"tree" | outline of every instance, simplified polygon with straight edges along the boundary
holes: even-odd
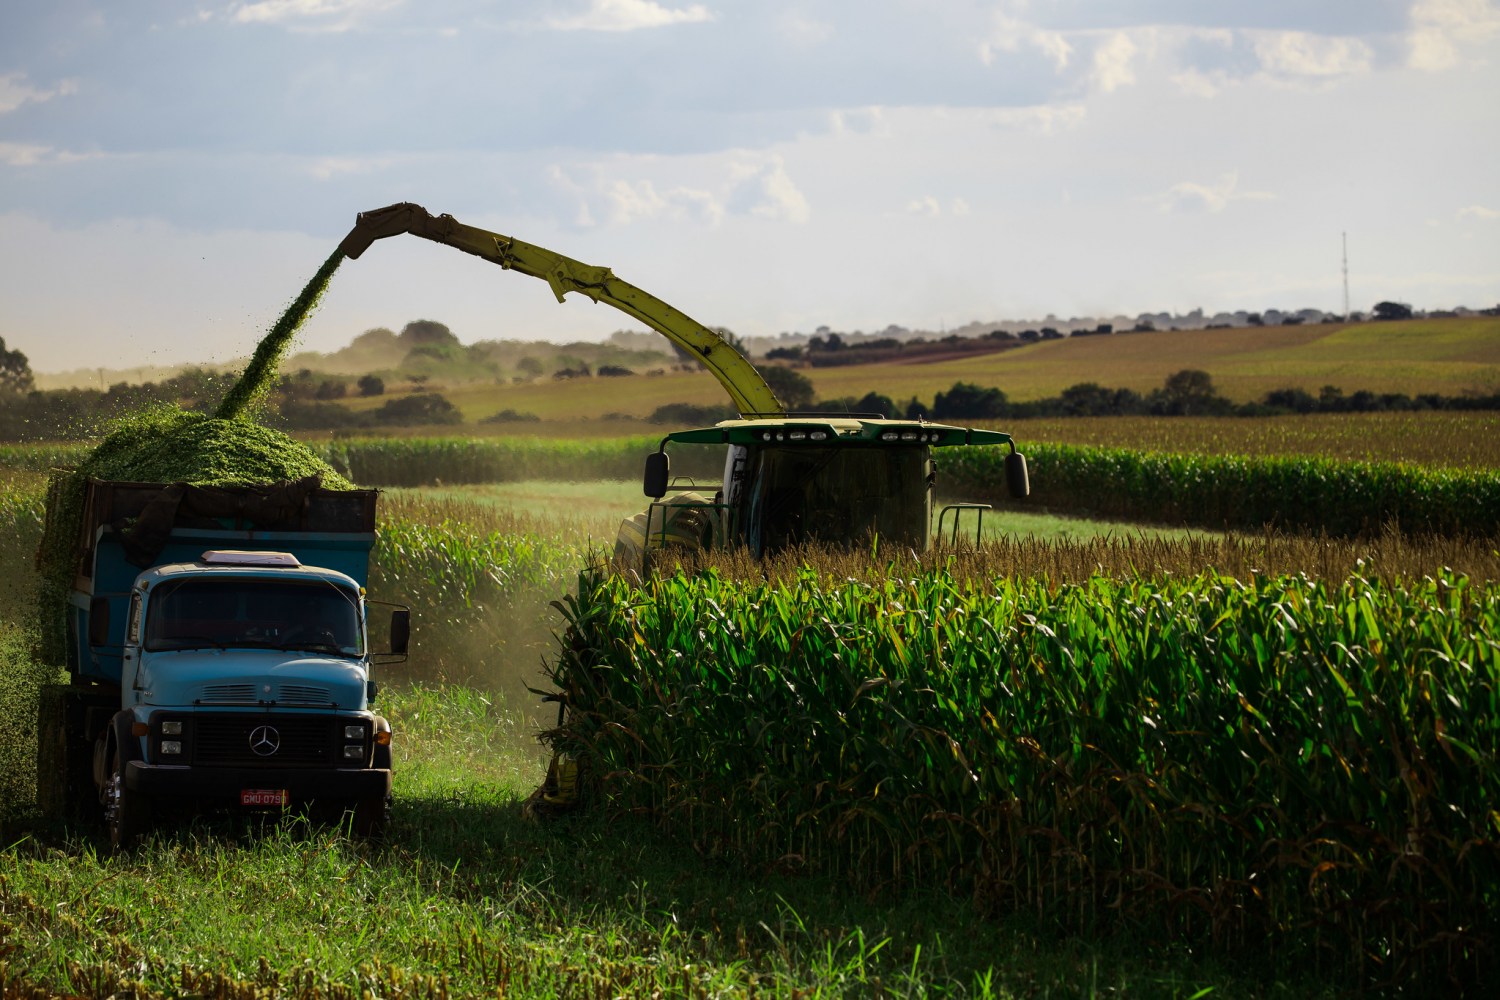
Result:
[[[1411,319],[1414,311],[1410,305],[1392,301],[1383,301],[1374,305],[1373,312],[1376,320],[1390,320]]]
[[[34,385],[34,379],[27,356],[19,350],[6,350],[4,338],[0,338],[0,394],[16,395],[30,391]]]
[[[1217,395],[1210,376],[1205,370],[1185,369],[1168,376],[1158,397],[1162,405],[1161,412],[1172,415],[1186,415],[1222,412],[1228,408],[1228,402]]]
[[[805,409],[811,405],[817,397],[811,380],[793,369],[778,365],[767,365],[761,370],[761,374],[774,393],[789,410]]]
[[[379,423],[387,425],[407,426],[421,424],[456,424],[462,422],[462,414],[453,404],[439,393],[426,393],[388,399],[372,416]]]
[[[368,374],[358,378],[357,387],[360,395],[366,397],[380,396],[384,393],[385,387],[383,380],[374,374]]]
[[[1005,416],[1008,402],[1004,391],[994,387],[986,388],[975,384],[956,382],[947,393],[940,392],[936,394],[931,414],[938,419],[976,419],[993,418]]]
[[[405,325],[399,336],[400,342],[409,348],[420,345],[431,344],[459,346],[459,340],[444,323],[428,320],[415,320]]]
[[[857,401],[854,405],[853,410],[860,413],[877,413],[884,417],[890,418],[895,416],[897,411],[897,405],[890,397],[871,391]]]
[[[1076,384],[1063,390],[1059,399],[1064,413],[1071,416],[1094,416],[1111,415],[1113,411],[1113,392],[1094,382]]]

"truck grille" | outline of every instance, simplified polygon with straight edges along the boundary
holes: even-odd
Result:
[[[279,701],[284,704],[318,705],[327,706],[333,701],[329,688],[314,686],[290,684],[285,684],[280,687],[279,694]]]
[[[243,704],[256,702],[254,684],[220,684],[218,685],[206,685],[202,690],[199,701],[203,703],[232,704]]]
[[[347,719],[329,716],[239,715],[200,715],[195,719],[194,764],[210,766],[243,766],[266,768],[328,767],[337,765],[342,744],[342,729]]]

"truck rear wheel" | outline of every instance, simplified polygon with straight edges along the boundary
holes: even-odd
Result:
[[[44,817],[54,820],[83,820],[97,822],[97,812],[91,811],[98,798],[93,779],[93,745],[81,730],[88,699],[72,686],[49,685],[42,688],[39,694],[37,729],[36,796],[39,809]]]

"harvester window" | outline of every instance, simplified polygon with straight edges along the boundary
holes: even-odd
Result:
[[[762,449],[752,476],[747,542],[755,551],[766,552],[806,542],[834,545],[862,544],[877,532],[882,539],[905,546],[925,547],[930,508],[926,478],[926,449],[922,447],[846,446],[831,447],[791,447]]]

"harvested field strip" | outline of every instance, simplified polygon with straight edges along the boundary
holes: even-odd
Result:
[[[575,708],[556,745],[584,755],[613,810],[644,812],[702,852],[728,851],[768,866],[808,866],[837,873],[870,890],[944,882],[998,912],[1026,912],[1085,933],[1110,924],[1270,959],[1289,970],[1304,962],[1363,979],[1405,981],[1422,972],[1473,984],[1492,967],[1500,918],[1500,855],[1494,807],[1500,796],[1500,592],[1455,577],[1392,585],[1355,577],[1327,584],[1298,577],[1108,581],[1050,587],[1045,581],[961,581],[946,573],[906,577],[894,566],[839,580],[808,570],[789,580],[738,582],[716,571],[648,580],[636,588],[617,577],[586,576],[569,605],[570,627],[553,672]]]

